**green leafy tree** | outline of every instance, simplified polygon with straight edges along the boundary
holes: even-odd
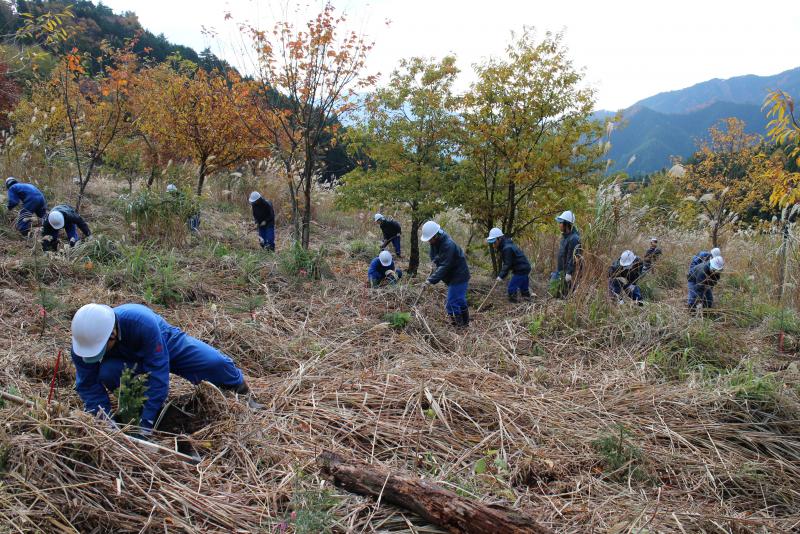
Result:
[[[506,235],[518,235],[530,230],[537,223],[550,220],[555,212],[575,205],[581,195],[580,183],[599,168],[598,158],[603,153],[599,141],[604,126],[591,118],[594,105],[594,91],[582,85],[583,77],[569,59],[560,34],[547,34],[538,42],[531,28],[526,28],[507,48],[505,58],[491,60],[476,67],[478,79],[463,99],[462,154],[465,158],[461,166],[464,177],[461,198],[465,211],[487,232],[494,226],[500,226]]]
[[[344,177],[338,200],[340,205],[364,208],[381,204],[407,209],[411,219],[409,238],[410,242],[409,273],[415,274],[419,265],[418,231],[422,223],[445,207],[448,175],[457,148],[455,134],[458,126],[457,103],[452,87],[458,73],[454,57],[448,56],[439,61],[416,58],[403,60],[397,70],[393,72],[387,87],[378,90],[367,99],[365,119],[361,125],[352,129],[350,136],[354,156],[361,159],[364,164]]]

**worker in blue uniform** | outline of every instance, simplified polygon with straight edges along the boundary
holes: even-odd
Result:
[[[248,198],[252,208],[252,212],[259,236],[260,247],[275,252],[275,215],[272,203],[262,197],[259,192],[253,191]]]
[[[454,325],[458,327],[467,327],[469,323],[469,314],[467,298],[467,292],[470,273],[464,252],[453,240],[435,221],[428,221],[422,227],[421,242],[430,242],[430,257],[436,268],[426,281],[427,285],[435,285],[441,281],[447,285],[448,291],[445,306],[446,312],[452,319]]]
[[[398,257],[402,259],[401,246],[401,225],[395,220],[388,219],[380,213],[376,213],[374,216],[375,223],[379,225],[383,236],[383,241],[381,247],[382,251],[391,243],[393,246]]]
[[[262,408],[253,398],[241,372],[229,357],[168,323],[160,316],[145,306],[137,304],[125,304],[112,308],[106,305],[91,303],[80,308],[72,319],[72,359],[76,368],[76,389],[87,411],[94,414],[102,412],[110,417],[111,411],[108,392],[119,388],[121,375],[126,367],[133,369],[134,374],[147,373],[146,398],[142,411],[140,426],[144,435],[150,432],[168,396],[170,372],[180,376],[195,384],[207,381],[223,389],[247,396],[248,404],[255,409]]]
[[[712,258],[691,268],[688,278],[688,291],[687,304],[690,311],[697,309],[710,308],[713,306],[713,289],[720,279],[722,271],[724,267],[724,260],[721,255],[712,257]]]
[[[22,183],[18,182],[14,177],[8,177],[5,182],[8,197],[7,208],[10,211],[20,204],[22,204],[18,218],[16,223],[16,227],[23,237],[27,237],[29,233],[31,225],[31,219],[35,216],[41,219],[45,217],[47,208],[46,200],[42,192],[32,184]]]
[[[690,262],[687,272],[687,281],[691,274],[692,270],[698,265],[709,261],[713,258],[721,256],[721,249],[716,247],[711,249],[711,251],[706,251],[704,250],[699,252],[694,256]]]
[[[43,225],[42,232],[42,248],[46,251],[56,251],[58,246],[59,236],[60,230],[63,228],[68,238],[70,247],[74,247],[79,241],[78,228],[85,238],[91,235],[90,230],[84,219],[80,216],[74,208],[66,204],[62,204],[54,207],[48,214]]]
[[[370,264],[368,271],[368,277],[371,288],[377,287],[383,284],[396,284],[398,280],[402,277],[402,271],[396,268],[394,262],[392,255],[389,251],[383,250],[378,257],[374,258]]]
[[[529,285],[529,276],[532,268],[528,259],[520,247],[514,243],[512,239],[504,234],[500,228],[492,228],[486,240],[499,254],[501,267],[498,273],[497,280],[499,282],[505,279],[510,272],[512,276],[507,287],[508,298],[510,302],[515,303],[519,302],[518,292],[522,295],[523,299],[530,300],[531,296]]]

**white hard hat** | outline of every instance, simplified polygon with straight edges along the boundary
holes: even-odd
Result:
[[[651,237],[650,240],[650,242],[654,242],[656,243],[658,242],[658,238],[656,237]]]
[[[255,203],[257,200],[261,198],[261,197],[260,193],[254,191],[250,193],[249,198],[249,203]]]
[[[723,270],[724,266],[724,260],[722,256],[716,256],[711,259],[710,264],[711,269],[715,271],[719,271]]]
[[[631,266],[634,262],[635,258],[635,254],[629,250],[625,250],[621,255],[619,261],[621,266],[626,267]]]
[[[421,242],[428,242],[432,237],[438,233],[441,229],[440,225],[434,221],[428,221],[422,225],[422,229]]]
[[[385,250],[380,252],[379,257],[380,263],[385,267],[391,265],[392,261],[392,256],[390,252]]]
[[[111,307],[101,304],[91,303],[85,305],[78,310],[72,320],[72,348],[74,353],[90,364],[100,360],[105,351],[106,344],[113,331],[116,321],[115,313]]]
[[[721,252],[720,248],[716,247],[710,251],[712,258],[720,257],[721,256]]]
[[[374,220],[375,222],[380,221],[385,219],[385,217],[380,213],[376,213],[374,216]]]
[[[60,211],[52,210],[48,215],[48,222],[55,230],[59,230],[65,226],[65,223],[63,215]]]
[[[19,182],[13,177],[8,177],[5,181],[5,185],[7,189]]]
[[[168,192],[175,192],[178,190],[176,186],[173,184],[168,184],[166,190]]]
[[[493,243],[499,238],[504,236],[504,234],[500,228],[495,227],[490,230],[487,240],[488,243]]]
[[[568,211],[565,211],[560,215],[556,218],[556,221],[560,223],[566,222],[567,223],[574,224],[575,222],[575,217],[573,213],[571,211],[567,210]]]

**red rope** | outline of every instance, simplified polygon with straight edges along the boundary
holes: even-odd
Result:
[[[50,404],[52,399],[55,388],[56,379],[59,367],[59,365],[62,353],[62,349],[59,349],[55,365],[53,376],[51,382],[49,394],[47,403]]]

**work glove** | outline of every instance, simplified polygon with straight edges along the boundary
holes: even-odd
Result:
[[[571,282],[572,280],[572,275],[570,274],[566,274],[565,277],[565,281],[567,282]]]
[[[430,279],[426,279],[425,283],[424,281],[424,286],[432,286],[433,284]]]
[[[503,280],[499,275],[496,279],[497,282],[501,282]]]
[[[264,239],[263,238],[259,236],[259,243],[262,244],[264,243]]]

